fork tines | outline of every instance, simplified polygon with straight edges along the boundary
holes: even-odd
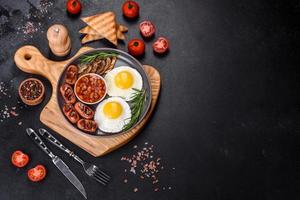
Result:
[[[92,175],[95,179],[95,180],[104,185],[106,185],[110,180],[110,176],[109,176],[97,167],[95,167],[91,170],[93,170],[93,174]]]

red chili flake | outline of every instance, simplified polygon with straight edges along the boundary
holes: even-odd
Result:
[[[42,86],[38,81],[34,80],[27,80],[21,87],[21,94],[24,98],[28,100],[32,100],[36,99],[41,95],[42,91]]]

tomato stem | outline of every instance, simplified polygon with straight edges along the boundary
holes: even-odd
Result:
[[[135,41],[133,44],[133,46],[138,46],[139,44],[139,42]]]
[[[77,1],[73,1],[72,4],[73,7],[76,7],[77,5]]]
[[[133,6],[129,1],[128,6],[129,9],[133,8]]]

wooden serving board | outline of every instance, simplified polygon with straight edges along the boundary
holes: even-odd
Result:
[[[57,99],[57,86],[60,76],[63,71],[66,64],[68,64],[71,59],[64,61],[57,62],[45,58],[37,48],[33,46],[22,46],[15,54],[14,59],[17,66],[23,71],[28,73],[37,74],[46,77],[50,82],[52,86],[52,95],[48,103],[42,111],[40,117],[41,122],[58,133],[94,156],[101,156],[110,152],[120,147],[128,142],[139,133],[147,122],[154,109],[159,95],[161,82],[159,72],[153,67],[148,65],[144,65],[144,69],[149,78],[152,89],[152,99],[150,108],[144,119],[133,129],[125,133],[109,136],[94,136],[86,134],[71,125],[63,115],[59,107]],[[93,48],[89,47],[82,47],[76,54],[76,56]]]

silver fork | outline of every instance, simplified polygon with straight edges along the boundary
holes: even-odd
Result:
[[[82,165],[87,175],[93,178],[98,182],[104,185],[105,185],[109,182],[110,178],[110,176],[109,176],[98,167],[97,166],[84,161],[73,152],[71,151],[67,148],[50,133],[46,130],[41,128],[40,130],[39,128],[39,133],[50,142],[62,150],[77,161]]]

